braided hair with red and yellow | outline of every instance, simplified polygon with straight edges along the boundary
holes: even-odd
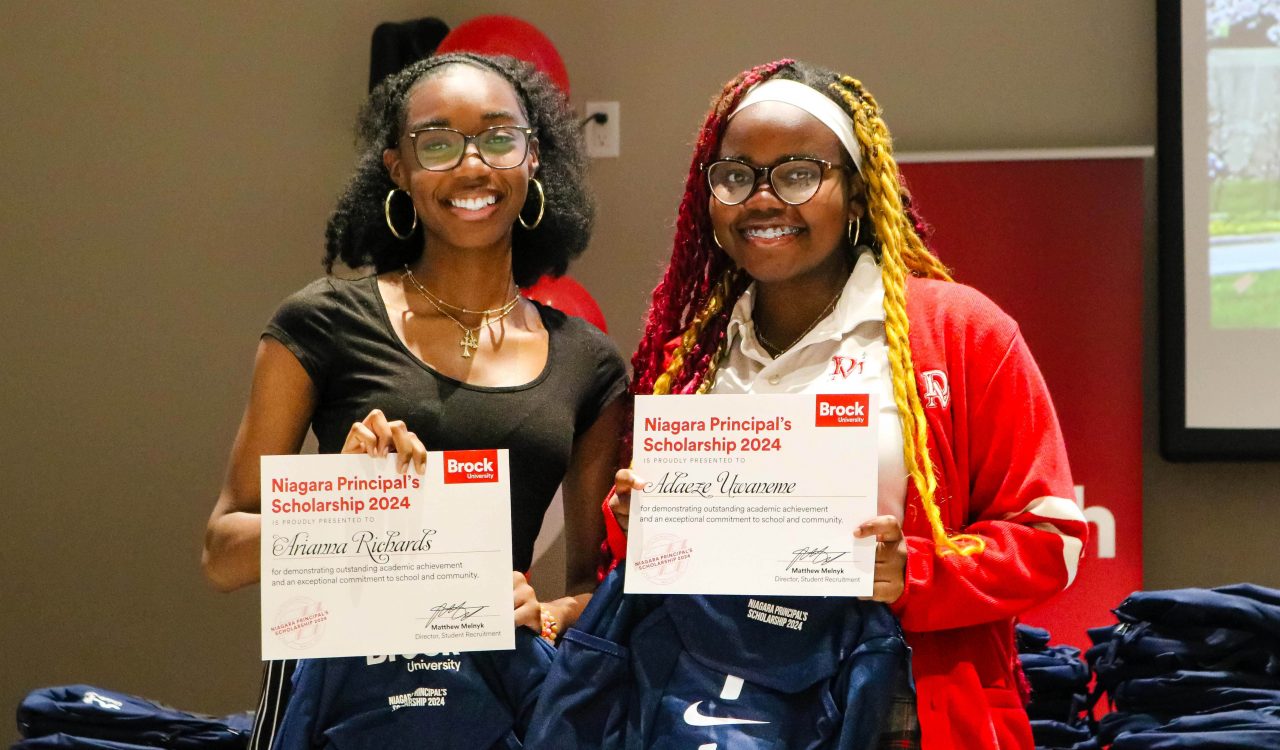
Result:
[[[749,89],[774,77],[798,82],[826,95],[850,116],[861,153],[861,172],[866,188],[865,202],[883,277],[886,340],[896,403],[902,426],[905,464],[931,526],[938,555],[981,553],[984,541],[973,535],[947,533],[938,508],[936,471],[928,447],[928,428],[920,400],[909,344],[909,326],[905,307],[908,275],[951,281],[948,270],[923,243],[926,226],[913,209],[893,154],[892,141],[877,102],[859,80],[785,59],[750,69],[731,80],[715,99],[699,133],[678,216],[672,255],[663,278],[654,291],[640,343],[632,359],[634,394],[686,394],[707,392],[714,383],[716,370],[726,350],[728,325],[733,306],[751,281],[715,243],[708,210],[709,188],[702,169],[716,159],[729,117]]]

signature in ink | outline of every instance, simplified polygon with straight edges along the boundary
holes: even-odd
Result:
[[[464,601],[456,604],[440,604],[433,607],[429,610],[432,614],[427,620],[424,627],[430,627],[433,622],[440,618],[447,620],[466,620],[476,615],[488,607],[486,605],[470,606]]]
[[[788,571],[793,570],[796,565],[803,563],[822,565],[834,562],[849,554],[847,551],[829,551],[827,546],[819,548],[802,547],[792,552],[793,558],[787,566]]]

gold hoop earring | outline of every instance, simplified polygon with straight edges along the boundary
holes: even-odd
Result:
[[[859,219],[852,220],[848,223],[847,232],[850,242],[851,247],[856,248],[860,234],[861,223]]]
[[[409,239],[416,230],[418,226],[418,216],[415,209],[413,209],[413,222],[409,231],[402,235],[395,227],[391,214],[391,203],[392,199],[396,193],[402,192],[409,197],[412,205],[412,198],[408,191],[397,188],[393,188],[388,193],[384,201],[384,215],[386,223],[391,233],[398,239],[402,241]]]
[[[716,232],[713,227],[711,234],[712,234],[713,242],[718,249],[724,250],[723,246],[719,240]]]
[[[537,228],[543,219],[546,206],[546,199],[543,187],[539,180],[535,178],[530,178],[530,183],[536,188],[540,201],[538,213],[536,218],[531,224],[526,222],[523,217],[522,213],[518,214],[518,220],[521,226],[526,230],[532,230]]]

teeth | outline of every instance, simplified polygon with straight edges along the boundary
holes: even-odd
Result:
[[[749,228],[743,231],[748,238],[771,239],[776,239],[785,236],[798,234],[800,229],[796,227],[769,227],[765,228]]]
[[[477,211],[495,203],[498,197],[494,195],[488,195],[482,197],[458,199],[452,199],[448,202],[454,207],[472,211]]]

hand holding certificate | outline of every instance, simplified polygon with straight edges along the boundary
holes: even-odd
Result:
[[[263,456],[261,466],[262,530],[262,646],[264,659],[355,656],[381,654],[509,649],[514,645],[511,584],[510,494],[505,449],[428,453],[426,475],[399,473],[394,455],[380,459],[362,455]]]
[[[853,539],[856,526],[876,515],[877,467],[875,396],[866,394],[640,396],[635,400],[635,473],[648,480],[643,490],[633,492],[628,543],[626,590],[630,593],[765,594],[864,596],[872,594],[876,539]]]

